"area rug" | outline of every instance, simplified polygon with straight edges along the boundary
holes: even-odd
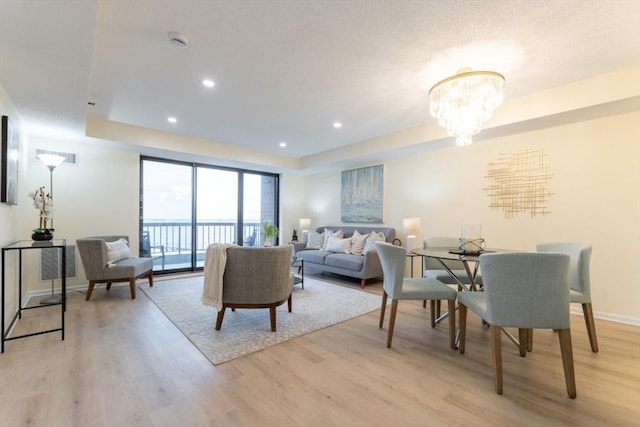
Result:
[[[373,311],[380,308],[381,297],[358,289],[353,289],[310,278],[305,277],[304,290],[298,285],[294,286],[292,297],[292,313],[288,312],[286,303],[277,308],[276,324],[277,332],[270,332],[269,309],[248,309],[226,310],[221,330],[215,332],[215,324],[217,312],[214,308],[201,303],[203,276],[197,276],[155,282],[152,288],[140,288],[180,331],[215,365],[234,359]]]

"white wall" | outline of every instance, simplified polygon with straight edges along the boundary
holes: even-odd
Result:
[[[384,162],[385,174],[384,216],[386,225],[395,227],[404,243],[402,218],[416,216],[421,217],[421,233],[417,241],[436,235],[459,236],[461,224],[478,223],[483,226],[483,234],[490,246],[534,251],[536,243],[554,241],[583,241],[593,244],[591,267],[592,294],[596,315],[640,324],[640,270],[635,266],[640,249],[640,112],[626,114],[479,142],[467,147],[456,147],[452,138],[451,147],[395,159]],[[553,194],[549,201],[550,215],[532,217],[525,214],[506,220],[504,213],[489,209],[489,197],[483,189],[488,186],[487,171],[488,163],[496,160],[501,153],[517,152],[529,147],[541,147],[546,154],[549,171],[553,175],[548,185]],[[306,177],[304,196],[307,211],[315,226],[340,223],[340,170]]]

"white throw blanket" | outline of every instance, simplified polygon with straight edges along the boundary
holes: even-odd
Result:
[[[227,248],[234,245],[223,242],[222,244],[212,244],[207,247],[204,265],[204,282],[203,286],[202,303],[214,307],[221,312],[223,304],[222,300],[223,294],[223,278],[225,270],[227,257],[226,252]]]

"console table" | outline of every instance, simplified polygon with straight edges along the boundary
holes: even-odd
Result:
[[[64,333],[66,302],[66,239],[55,239],[50,241],[40,242],[29,240],[23,240],[15,242],[2,248],[2,255],[1,300],[1,330],[0,353],[4,352],[5,341],[17,339],[37,335],[60,331],[62,340],[64,340]],[[44,249],[56,249],[60,251],[61,273],[61,302],[57,303],[27,307],[22,307],[22,294],[23,290],[22,279],[23,251],[30,250],[42,251]],[[61,305],[61,327],[9,337],[9,333],[18,319],[22,318],[22,312],[25,310],[42,308],[54,305]],[[18,251],[18,294],[17,309],[10,322],[7,329],[5,324],[6,298],[6,254],[11,251]]]

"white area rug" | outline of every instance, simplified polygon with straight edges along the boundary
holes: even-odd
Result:
[[[227,308],[220,332],[215,330],[217,310],[201,303],[203,276],[192,277],[155,282],[153,288],[140,288],[200,351],[215,365],[219,364],[294,338],[379,309],[382,297],[357,289],[353,289],[306,277],[304,291],[299,284],[293,287],[292,313],[288,313],[286,302],[277,308],[276,332],[270,332],[269,309],[238,309],[234,312]]]

